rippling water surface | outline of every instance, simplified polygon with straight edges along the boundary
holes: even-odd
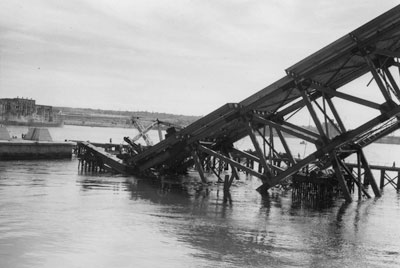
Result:
[[[214,182],[206,186],[198,183],[197,174],[191,174],[184,184],[167,181],[159,183],[131,177],[85,174],[78,174],[78,161],[74,159],[51,161],[16,161],[0,162],[0,267],[253,267],[400,267],[400,195],[392,188],[386,187],[382,198],[358,201],[346,204],[339,198],[331,206],[315,208],[292,201],[291,192],[273,190],[268,196],[262,197],[254,191],[260,184],[258,179],[244,176],[231,187],[232,202],[223,203],[222,186]]]

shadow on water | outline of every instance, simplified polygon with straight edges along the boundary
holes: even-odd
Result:
[[[315,219],[319,217],[318,213],[305,217],[301,215],[293,216],[291,210],[306,210],[311,208],[292,206],[290,202],[291,198],[290,191],[273,191],[260,197],[258,204],[238,199],[236,191],[231,194],[231,202],[224,202],[223,185],[214,184],[206,185],[193,182],[184,184],[177,182],[166,181],[162,182],[137,180],[132,180],[129,185],[132,199],[145,199],[162,206],[159,213],[153,214],[163,223],[160,228],[171,234],[180,241],[186,243],[199,250],[194,257],[213,262],[224,262],[227,266],[242,267],[260,267],[267,264],[271,266],[297,266],[307,263],[300,259],[314,250],[313,245],[304,247],[301,241],[312,231],[323,233],[327,230],[313,230]],[[341,239],[336,239],[335,243],[330,239],[331,244],[340,249]],[[338,216],[346,212],[346,206],[339,211]],[[311,221],[310,225],[303,225],[303,221]],[[255,191],[250,195],[257,195]],[[314,206],[311,210],[318,210]],[[335,217],[331,217],[333,222]],[[299,220],[300,224],[295,221]]]
[[[376,200],[371,200],[347,203],[340,199],[325,200],[321,201],[309,199],[300,201],[293,198],[291,191],[274,190],[260,197],[250,186],[250,181],[232,188],[228,201],[223,189],[223,185],[218,183],[202,184],[195,180],[153,180],[130,177],[85,176],[79,182],[84,190],[100,190],[105,189],[128,192],[130,199],[136,204],[144,201],[152,207],[147,213],[156,223],[154,227],[164,234],[172,237],[179,243],[183,243],[196,251],[190,253],[195,259],[214,264],[223,262],[226,267],[263,267],[267,265],[273,267],[325,267],[350,266],[355,263],[365,264],[365,252],[369,247],[364,246],[358,247],[358,243],[363,243],[363,227],[367,224]]]
[[[111,177],[108,175],[97,175],[89,176],[85,175],[87,176],[80,176],[78,180],[77,179],[77,184],[81,186],[82,191],[99,190],[123,191],[125,190],[127,184],[126,182],[126,178],[122,176],[115,176]]]
[[[147,200],[157,204],[169,205],[170,204],[179,204],[183,205],[188,204],[193,200],[202,199],[206,199],[209,195],[211,191],[218,191],[218,184],[214,183],[205,184],[190,180],[186,181],[179,179],[174,180],[130,177],[118,175],[101,174],[95,173],[97,174],[81,174],[80,178],[77,182],[83,191],[96,190],[101,190],[124,191],[130,193],[130,199],[135,200]]]
[[[180,243],[190,244],[191,248],[197,249],[193,256],[208,262],[222,261],[233,264],[235,268],[250,265],[259,265],[259,263],[282,263],[274,257],[262,252],[266,250],[272,250],[275,246],[267,242],[269,238],[264,230],[265,218],[259,215],[259,204],[252,207],[253,203],[242,200],[235,199],[235,192],[230,197],[232,202],[227,201],[223,189],[223,185],[217,183],[203,184],[195,181],[183,182],[179,180],[152,180],[129,177],[105,178],[107,177],[86,177],[79,181],[84,190],[101,190],[107,188],[114,190],[121,190],[121,184],[124,191],[128,191],[132,201],[150,201],[154,209],[148,213],[158,221],[157,228],[166,234],[174,236]],[[268,196],[264,196],[262,200],[262,206],[271,206]],[[279,195],[272,194],[274,200],[279,200]],[[253,191],[252,195],[257,196],[257,192]],[[260,233],[265,237],[260,240]],[[275,232],[270,233],[275,237]],[[258,258],[253,258],[256,253]]]
[[[223,207],[233,203],[229,192],[227,197],[223,190],[223,185],[216,182],[212,182],[205,184],[194,180],[184,181],[179,179],[173,180],[169,179],[155,180],[130,178],[127,181],[127,189],[129,190],[132,200],[142,199],[151,201],[155,204],[159,204],[164,206],[168,205],[186,207],[191,208],[195,207],[214,206],[219,206]]]

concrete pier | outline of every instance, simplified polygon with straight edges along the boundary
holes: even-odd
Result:
[[[17,139],[19,140],[0,140],[0,160],[19,160],[42,159],[54,159],[71,158],[74,144],[70,142],[43,142],[23,140]]]
[[[25,139],[18,139],[12,138],[5,126],[0,126],[0,160],[22,160],[45,159],[51,159],[72,158],[72,151],[75,143],[71,142],[57,142],[53,141],[48,130],[43,128],[31,128],[25,136]]]

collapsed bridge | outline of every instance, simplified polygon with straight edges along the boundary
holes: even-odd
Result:
[[[365,191],[360,176],[353,176],[344,160],[351,155],[357,155],[357,166],[363,169],[375,195],[380,197],[380,193],[362,148],[400,128],[400,89],[397,82],[400,69],[400,5],[399,5],[332,43],[287,69],[284,77],[247,98],[239,103],[228,103],[186,127],[173,133],[158,143],[125,159],[123,163],[128,173],[143,174],[155,171],[171,172],[181,170],[194,163],[202,180],[206,181],[202,163],[209,155],[229,165],[233,171],[228,186],[238,175],[238,170],[243,170],[261,179],[262,184],[257,190],[262,193],[308,166],[317,172],[332,167],[336,173],[336,178],[347,201],[352,199],[343,174],[347,174],[361,190]],[[350,131],[343,121],[343,112],[336,107],[335,100],[345,100],[349,106],[360,105],[376,111],[378,115],[370,118]],[[370,89],[373,85],[384,101],[380,103],[365,99],[357,94],[345,93],[349,83],[358,79],[367,74],[372,78]],[[301,159],[293,157],[286,133],[315,145],[315,151]],[[312,131],[289,121],[300,110],[306,111],[318,131]],[[233,144],[248,136],[251,140],[255,150],[253,154],[234,148]],[[242,164],[235,156],[241,156],[257,162],[261,168],[255,169]],[[282,155],[276,151],[274,141],[274,136],[279,140],[285,150]],[[286,164],[276,165],[277,159]],[[268,144],[268,155],[263,147]],[[262,137],[263,144],[260,144],[258,137]],[[268,128],[269,138],[264,134]],[[119,171],[123,171],[123,166],[119,166]]]

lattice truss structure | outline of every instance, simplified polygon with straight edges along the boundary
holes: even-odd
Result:
[[[375,195],[380,196],[379,191],[363,151],[364,147],[399,128],[400,102],[400,89],[397,82],[400,68],[400,5],[399,5],[348,34],[287,69],[284,77],[239,103],[228,103],[211,113],[131,159],[129,163],[141,171],[152,169],[174,169],[191,162],[195,163],[202,179],[205,180],[202,164],[209,155],[232,167],[232,175],[228,182],[227,187],[238,174],[238,169],[243,170],[261,179],[262,183],[257,190],[262,193],[296,173],[306,166],[319,170],[331,167],[336,171],[336,175],[346,199],[351,202],[351,196],[343,177],[343,171],[349,170],[343,160],[355,153],[359,164],[364,169]],[[345,100],[349,106],[361,105],[377,111],[378,115],[360,123],[356,129],[348,130],[342,119],[342,111],[337,109],[334,103],[335,98]],[[365,99],[353,93],[346,93],[347,85],[365,75],[370,75],[372,81],[369,90],[373,86],[384,101],[380,103]],[[294,158],[284,134],[289,134],[315,145],[315,151],[301,159]],[[317,130],[315,132],[290,122],[290,118],[300,110],[307,111]],[[256,152],[251,154],[234,148],[233,143],[249,136]],[[235,160],[238,156],[258,162],[261,168],[255,169]],[[274,146],[272,135],[276,135],[286,151],[282,154],[277,153]],[[360,178],[353,175],[352,179],[364,191]],[[266,128],[270,129],[270,137],[264,136]],[[262,145],[257,138],[261,136],[263,140]],[[267,143],[269,150],[263,149]],[[329,124],[335,131],[328,129]],[[357,116],[356,109],[352,116]],[[277,162],[286,163],[278,166]]]

